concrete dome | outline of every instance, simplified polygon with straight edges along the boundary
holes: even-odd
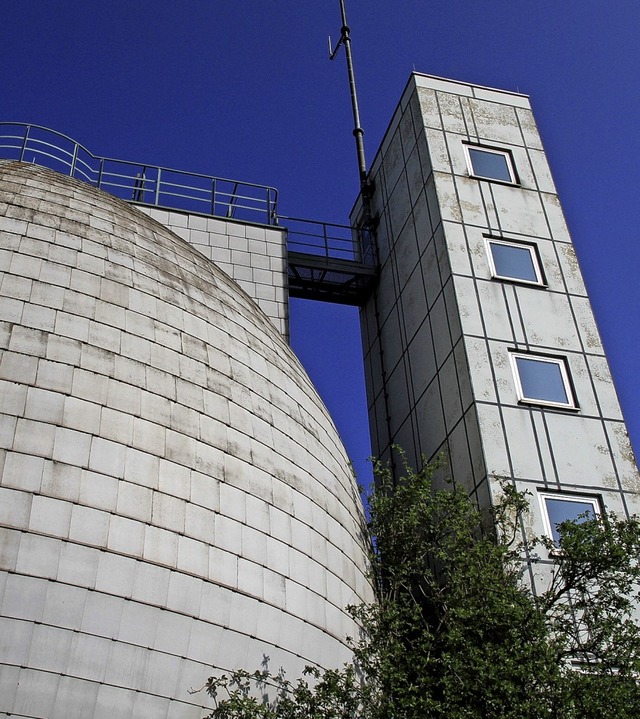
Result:
[[[39,167],[7,161],[0,164],[0,548],[0,713],[43,718],[200,717],[207,697],[187,690],[202,686],[212,671],[267,664],[296,675],[306,663],[337,667],[350,656],[344,638],[355,630],[343,607],[370,598],[361,534],[362,512],[347,456],[327,411],[289,347],[251,299],[215,265],[161,225],[125,203],[88,186]]]

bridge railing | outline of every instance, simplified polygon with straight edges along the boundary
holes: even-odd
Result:
[[[297,218],[281,217],[281,222],[287,229],[288,283],[290,297],[310,299],[361,306],[370,294],[377,280],[377,271],[374,239],[370,231],[331,223],[310,221]]]
[[[346,261],[372,267],[375,265],[374,243],[370,233],[363,229],[332,223],[280,216],[279,223],[286,227],[288,232],[287,248],[289,253],[313,256],[319,260],[323,258],[329,261]]]

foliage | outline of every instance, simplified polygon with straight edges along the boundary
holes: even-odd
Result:
[[[320,670],[315,667],[306,667],[305,676],[310,677],[311,683],[302,677],[295,684],[287,680],[282,671],[275,675],[266,670],[260,670],[250,673],[243,670],[235,671],[232,675],[209,679],[205,689],[216,702],[216,707],[210,716],[219,719],[345,719],[358,716],[362,693],[362,685],[356,678],[354,665],[347,665],[341,670]],[[219,700],[218,694],[223,691],[225,699]]]
[[[353,641],[354,662],[334,671],[307,667],[306,676],[293,683],[281,673],[237,671],[228,676],[210,678],[205,688],[216,704],[209,719],[536,719],[555,717],[562,719],[624,719],[635,715],[640,702],[640,633],[632,614],[639,581],[640,522],[611,516],[561,524],[559,548],[548,539],[537,540],[541,550],[554,561],[530,564],[535,542],[523,543],[520,528],[529,502],[508,483],[502,484],[502,497],[493,510],[483,514],[461,488],[432,489],[432,467],[417,473],[405,464],[405,476],[395,486],[387,467],[377,466],[378,483],[370,498],[371,571],[378,602],[349,608],[362,630],[359,638]],[[521,575],[527,570],[537,576],[533,591]]]
[[[640,524],[637,518],[622,520],[611,513],[600,518],[576,522],[563,522],[559,528],[561,537],[559,549],[548,539],[540,540],[545,550],[555,558],[555,566],[545,590],[535,601],[538,610],[545,619],[549,634],[554,638],[555,662],[560,669],[561,681],[559,688],[560,717],[588,719],[630,719],[637,716],[640,699],[640,631],[637,623],[640,543]]]

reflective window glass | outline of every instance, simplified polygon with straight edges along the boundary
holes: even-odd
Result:
[[[521,392],[521,400],[554,404],[569,407],[575,406],[569,384],[567,370],[563,359],[545,358],[526,355],[514,355],[518,381]]]
[[[559,538],[558,525],[565,521],[573,521],[580,523],[590,519],[594,519],[598,514],[597,500],[577,497],[543,496],[548,522],[548,529],[552,538],[556,544],[559,544]]]
[[[533,246],[514,244],[490,240],[489,245],[496,277],[541,284],[542,280],[539,268],[537,255]]]
[[[467,146],[467,149],[470,161],[472,174],[479,177],[513,183],[515,179],[511,166],[510,156],[505,152],[496,151]]]

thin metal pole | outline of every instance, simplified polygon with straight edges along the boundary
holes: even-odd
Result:
[[[97,185],[96,185],[98,189],[101,189],[104,166],[104,158],[100,158],[99,163],[99,167],[97,181]]]
[[[75,143],[72,157],[72,161],[71,163],[69,176],[72,177],[74,176],[76,165],[78,153],[78,145],[79,144]]]
[[[362,189],[365,189],[367,182],[367,171],[363,141],[364,131],[360,124],[360,120],[352,55],[351,48],[350,29],[347,22],[345,4],[344,0],[340,0],[341,18],[342,22],[341,33],[341,41],[344,46],[349,83],[353,116],[354,124],[353,134],[355,138],[360,178]]]
[[[23,162],[28,142],[30,129],[31,129],[31,125],[27,125],[26,130],[24,135],[21,149],[19,159],[20,162]]]
[[[161,180],[162,169],[158,168],[156,177],[155,200],[155,206],[160,206],[160,196],[161,186],[162,178]]]

